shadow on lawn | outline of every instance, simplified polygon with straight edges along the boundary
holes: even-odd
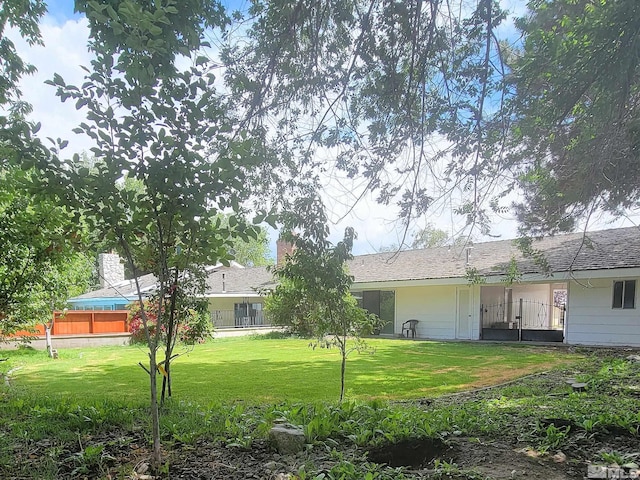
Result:
[[[196,402],[204,406],[212,402],[243,401],[250,403],[276,403],[282,401],[336,401],[339,395],[340,381],[340,358],[337,350],[325,350],[326,356],[309,358],[301,357],[297,351],[289,358],[278,360],[264,358],[248,360],[233,357],[233,351],[223,363],[199,361],[197,348],[188,357],[176,359],[173,364],[173,391],[175,399]],[[479,380],[478,376],[500,367],[502,355],[492,360],[485,358],[489,353],[504,353],[504,350],[492,349],[485,346],[466,346],[441,348],[438,343],[414,343],[398,342],[398,345],[386,345],[373,355],[352,353],[347,363],[346,382],[347,398],[368,399],[372,398],[399,399],[426,397],[461,390]],[[30,374],[17,376],[14,382],[44,393],[99,400],[106,397],[129,402],[146,402],[149,376],[137,365],[125,366],[105,364],[83,367],[80,360],[77,371],[56,371],[46,375]],[[541,369],[543,352],[525,356],[520,348],[517,355],[522,359],[529,357],[538,361],[525,362],[521,365],[537,371]],[[144,355],[140,354],[140,360],[145,363]]]

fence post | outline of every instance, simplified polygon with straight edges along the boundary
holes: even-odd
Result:
[[[94,333],[94,327],[95,315],[95,311],[93,311],[91,312],[89,328],[89,333],[92,334]]]
[[[521,297],[519,300],[518,322],[518,341],[522,341],[522,329],[523,309],[523,300]]]

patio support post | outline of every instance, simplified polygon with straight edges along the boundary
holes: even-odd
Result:
[[[521,298],[519,299],[518,316],[518,341],[522,341],[522,330],[523,310],[523,299]]]

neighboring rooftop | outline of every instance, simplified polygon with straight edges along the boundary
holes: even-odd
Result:
[[[73,298],[72,301],[84,300],[100,298],[117,298],[131,300],[136,299],[138,294],[136,285],[134,279],[128,279],[94,291],[89,292]],[[205,267],[205,269],[208,273],[207,283],[217,276],[221,276],[222,272],[234,279],[237,277],[232,274],[244,275],[240,272],[256,270],[258,269],[246,268],[236,262],[232,261],[227,268],[221,264]],[[138,277],[141,293],[145,294],[153,290],[156,285],[156,277],[152,274],[149,274]],[[261,278],[256,274],[247,273],[246,278]],[[232,287],[240,283],[236,280],[230,284]],[[242,290],[237,293],[241,293],[246,290]]]
[[[267,269],[267,267],[249,267],[244,269],[222,268],[210,273],[207,278],[207,287],[205,295],[244,295],[249,296],[264,288],[274,285],[273,275]]]
[[[70,300],[82,300],[98,298],[120,298],[130,300],[137,298],[137,288],[134,279],[129,279],[117,283],[110,286],[89,292],[75,297]],[[155,286],[156,280],[155,276],[151,274],[147,274],[137,278],[140,286],[142,294],[152,290]]]

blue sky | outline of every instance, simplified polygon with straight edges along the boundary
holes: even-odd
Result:
[[[74,0],[52,0],[47,3],[48,15],[58,23],[62,23],[69,19],[76,19],[81,18],[79,14],[74,13]]]

